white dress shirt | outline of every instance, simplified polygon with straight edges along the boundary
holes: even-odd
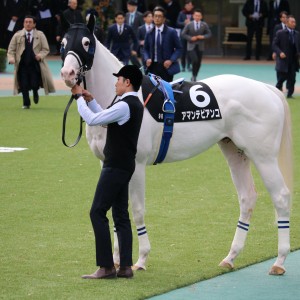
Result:
[[[125,124],[130,118],[130,111],[129,107],[127,103],[123,101],[118,101],[130,95],[137,96],[137,92],[129,92],[124,94],[119,98],[116,103],[109,108],[108,109],[104,109],[99,105],[95,99],[89,102],[87,107],[86,102],[83,97],[79,97],[77,101],[78,112],[89,126],[105,125],[116,122],[120,125]]]

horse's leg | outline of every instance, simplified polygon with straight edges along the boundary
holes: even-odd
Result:
[[[218,143],[223,153],[227,160],[231,172],[231,176],[237,190],[240,208],[240,214],[234,238],[229,253],[222,261],[219,266],[231,269],[234,267],[234,261],[235,259],[244,247],[245,242],[247,235],[253,210],[256,204],[257,194],[255,190],[254,183],[250,167],[250,161],[247,156],[238,149],[232,141],[228,139],[224,139]]]
[[[150,251],[150,244],[145,224],[144,220],[145,210],[145,165],[140,163],[136,163],[135,171],[131,179],[129,187],[129,191],[131,202],[133,219],[136,226],[138,238],[139,246],[139,256],[138,260],[133,267],[133,269],[138,270],[146,270],[146,262],[148,255]]]
[[[290,192],[288,188],[285,183],[283,176],[280,170],[278,165],[277,158],[272,159],[268,160],[265,159],[259,162],[255,162],[256,167],[258,170],[263,180],[266,187],[270,194],[275,207],[277,213],[278,233],[278,256],[274,264],[268,273],[271,275],[283,275],[285,272],[284,263],[287,256],[290,250],[290,232],[289,228],[290,210],[291,199]]]

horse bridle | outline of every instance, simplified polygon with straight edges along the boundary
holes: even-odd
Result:
[[[77,145],[79,142],[82,136],[82,128],[83,128],[82,124],[84,121],[80,115],[80,118],[79,133],[74,143],[70,145],[67,144],[65,139],[66,131],[66,125],[67,115],[70,107],[74,99],[74,95],[71,95],[69,102],[68,102],[64,111],[62,129],[62,142],[66,147],[71,148]],[[85,77],[86,73],[89,69],[88,69],[87,65],[82,65],[81,61],[76,53],[72,51],[69,51],[67,55],[73,55],[76,59],[80,67],[76,83],[78,85],[80,85],[82,81],[85,89],[86,89],[86,81]]]

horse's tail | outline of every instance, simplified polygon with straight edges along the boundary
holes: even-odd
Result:
[[[286,184],[289,190],[291,195],[292,200],[293,188],[293,149],[292,138],[291,117],[290,110],[286,99],[283,93],[273,86],[269,86],[280,98],[282,102],[284,109],[284,123],[283,128],[280,148],[278,158],[279,166],[284,178]]]

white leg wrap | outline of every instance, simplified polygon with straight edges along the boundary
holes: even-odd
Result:
[[[279,219],[278,217],[278,256],[276,261],[274,265],[281,267],[283,267],[284,263],[285,260],[290,250],[290,235],[289,222],[289,218],[284,218],[280,217]]]
[[[230,251],[228,255],[224,260],[224,261],[228,263],[233,267],[233,264],[234,260],[238,255],[244,247],[245,242],[247,237],[247,235],[249,228],[249,224],[239,221],[238,222],[235,234],[231,247]]]
[[[139,258],[135,265],[136,266],[143,269],[146,269],[145,265],[146,263],[147,258],[150,251],[150,244],[146,228],[145,224],[141,226],[137,227],[138,238],[139,242]]]

